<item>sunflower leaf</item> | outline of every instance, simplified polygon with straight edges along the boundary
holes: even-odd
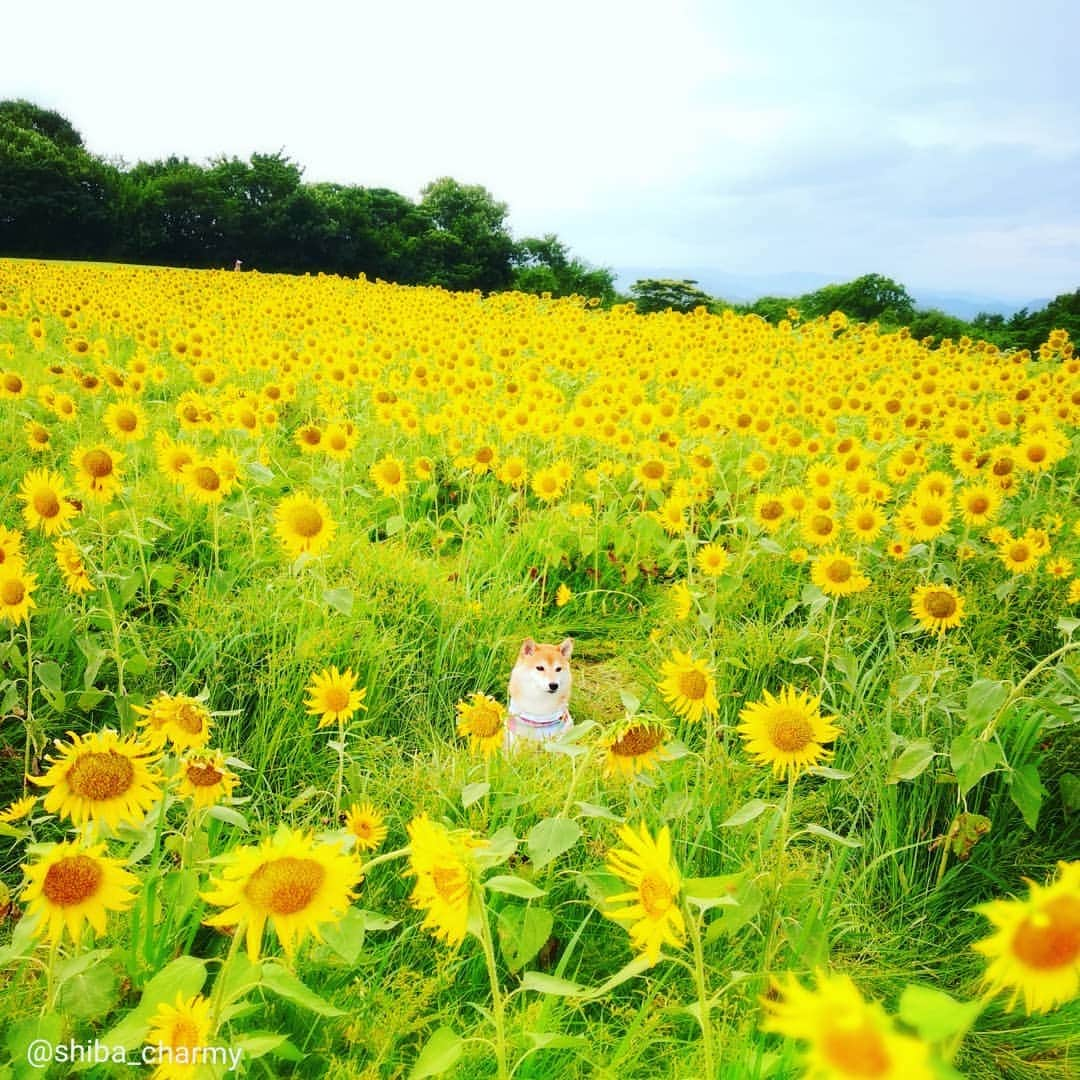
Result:
[[[493,892],[503,893],[527,900],[539,898],[545,895],[545,891],[523,878],[513,875],[496,875],[485,882],[486,887]]]
[[[899,1003],[898,1014],[901,1020],[916,1030],[921,1037],[929,1042],[940,1042],[947,1039],[958,1040],[969,1030],[982,1009],[981,1001],[959,1002],[940,990],[917,985],[907,985],[902,993]]]
[[[720,823],[720,827],[734,827],[745,824],[757,818],[773,805],[759,799],[751,799],[727,818]]]
[[[526,845],[530,858],[537,869],[543,867],[574,846],[582,835],[581,827],[573,820],[561,817],[551,817],[538,822],[530,831],[526,839]]]
[[[344,1015],[343,1011],[325,1000],[308,987],[282,965],[273,961],[265,961],[262,966],[262,975],[260,985],[286,1000],[319,1015],[326,1016],[339,1016]]]
[[[409,1076],[411,1080],[421,1080],[425,1078],[439,1075],[447,1071],[456,1064],[462,1055],[465,1041],[447,1025],[437,1029],[428,1040],[417,1059]]]

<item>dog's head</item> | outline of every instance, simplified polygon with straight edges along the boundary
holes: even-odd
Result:
[[[571,684],[570,660],[574,643],[571,638],[564,639],[560,645],[540,644],[528,637],[522,644],[516,661],[511,689],[514,696],[530,698],[534,703],[542,703],[552,710],[568,702]],[[542,711],[538,706],[536,711]]]

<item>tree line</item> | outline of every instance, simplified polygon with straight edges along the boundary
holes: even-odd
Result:
[[[302,181],[302,167],[283,153],[253,154],[248,161],[222,156],[204,165],[177,156],[127,167],[89,153],[80,134],[64,116],[24,100],[0,101],[0,255],[105,260],[203,268],[232,266],[236,260],[264,272],[323,272],[487,292],[513,288],[561,296],[577,293],[610,302],[615,299],[614,272],[583,263],[554,234],[515,240],[507,224],[508,207],[480,185],[465,185],[445,176],[426,185],[417,202],[389,189]]]
[[[904,285],[877,273],[863,275],[850,282],[829,285],[796,297],[763,297],[750,304],[733,304],[706,294],[693,279],[643,279],[629,287],[639,313],[670,310],[688,312],[702,305],[713,312],[729,308],[744,314],[756,314],[775,324],[786,318],[793,308],[803,320],[841,311],[851,319],[862,322],[878,322],[884,329],[908,328],[912,336],[920,340],[931,338],[937,343],[966,337],[990,341],[1004,349],[1027,349],[1035,353],[1053,329],[1066,329],[1072,341],[1080,341],[1080,289],[1058,296],[1036,312],[1024,308],[1007,318],[1001,314],[979,313],[970,322],[936,309],[919,309]]]
[[[857,321],[877,321],[885,327],[907,326],[916,338],[985,338],[1004,348],[1037,349],[1053,328],[1066,329],[1074,341],[1080,339],[1080,290],[1059,296],[1039,311],[1022,310],[1009,318],[982,313],[969,322],[936,310],[919,310],[903,285],[876,273],[795,297],[765,297],[745,306],[709,296],[692,280],[644,279],[631,284],[628,297],[616,292],[614,271],[578,260],[555,234],[514,239],[507,224],[508,207],[480,185],[464,185],[449,177],[433,180],[415,201],[389,189],[302,181],[303,168],[283,153],[253,154],[248,161],[222,156],[204,165],[177,156],[128,166],[93,155],[67,117],[24,100],[0,100],[0,256],[105,260],[201,268],[232,266],[237,259],[262,272],[321,272],[488,292],[510,289],[561,296],[577,293],[609,304],[632,300],[639,312],[734,309],[778,322],[794,307],[807,319],[839,310]]]

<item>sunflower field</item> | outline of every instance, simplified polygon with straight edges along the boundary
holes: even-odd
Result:
[[[0,260],[0,705],[0,1076],[603,1078],[1066,1078],[1080,1069],[1080,457],[1080,358],[1060,331],[1032,355],[965,339],[933,343],[833,316],[771,325],[753,316],[635,312],[582,299],[466,293],[328,277]],[[524,638],[573,641],[573,728],[557,738],[506,751],[506,683]]]

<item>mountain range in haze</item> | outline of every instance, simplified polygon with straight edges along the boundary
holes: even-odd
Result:
[[[699,287],[711,296],[736,303],[751,303],[764,296],[795,297],[814,291],[822,286],[852,279],[811,272],[786,272],[771,274],[735,274],[711,268],[669,269],[622,267],[616,269],[616,289],[626,293],[633,282],[644,278],[689,279],[696,281]],[[955,293],[907,286],[917,309],[938,309],[958,318],[969,320],[981,312],[1008,317],[1024,308],[1034,311],[1046,306],[1051,298],[1006,298],[959,292]]]

